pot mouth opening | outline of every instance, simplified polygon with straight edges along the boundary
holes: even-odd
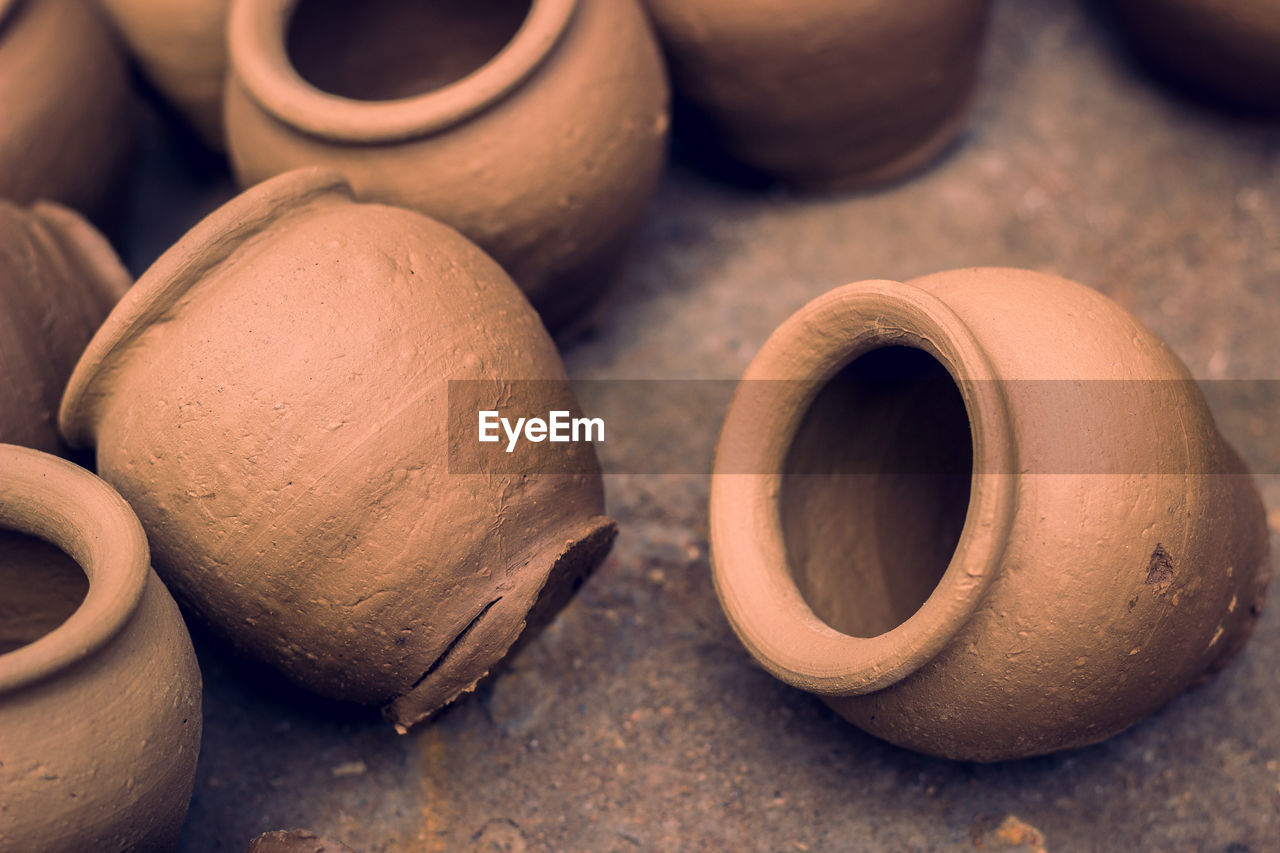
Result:
[[[351,189],[341,174],[328,168],[306,167],[275,176],[237,195],[204,218],[158,258],[119,301],[89,343],[75,367],[62,397],[58,417],[60,432],[72,447],[87,447],[93,444],[93,403],[101,396],[95,388],[105,374],[117,368],[122,355],[149,327],[172,316],[192,288],[251,239],[323,197],[336,195],[351,201]]]
[[[102,480],[70,462],[39,451],[0,444],[0,523],[5,557],[13,557],[0,577],[5,595],[4,611],[0,611],[0,693],[24,687],[76,664],[100,648],[123,628],[137,607],[150,571],[146,537],[135,515],[122,498]],[[46,561],[41,579],[30,578],[29,570],[37,561]]]
[[[870,693],[896,683],[932,659],[971,617],[999,567],[1012,523],[1016,488],[1012,429],[1002,391],[987,356],[965,324],[939,298],[912,284],[876,281],[840,287],[807,305],[772,334],[743,377],[722,430],[711,487],[712,576],[729,621],[748,650],[776,677],[810,692],[836,696]]]
[[[228,30],[232,69],[248,94],[269,114],[301,131],[324,138],[353,143],[389,142],[430,135],[465,121],[507,96],[540,67],[568,28],[579,0],[448,0],[438,3],[407,3],[397,0],[352,4],[336,0],[234,0]]]

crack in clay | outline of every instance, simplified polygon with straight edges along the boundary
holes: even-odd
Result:
[[[405,691],[405,695],[415,690],[434,673],[439,670],[456,648],[464,641],[483,618],[496,604],[502,600],[502,595],[490,602],[475,616],[466,625],[449,643],[423,674]]]
[[[1154,586],[1156,593],[1162,595],[1166,593],[1172,585],[1175,573],[1172,558],[1168,551],[1163,547],[1162,543],[1158,543],[1150,558],[1145,579],[1146,584]]]

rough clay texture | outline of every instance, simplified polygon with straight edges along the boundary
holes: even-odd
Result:
[[[619,249],[637,222],[654,189],[662,165],[669,121],[668,87],[658,50],[643,13],[633,0],[579,0],[566,29],[542,63],[515,90],[470,118],[430,133],[389,140],[372,137],[355,144],[303,132],[264,109],[262,95],[246,89],[237,65],[250,50],[237,27],[230,28],[233,71],[227,94],[226,115],[229,149],[242,186],[297,166],[322,165],[338,168],[349,178],[360,197],[415,208],[457,228],[488,251],[522,287],[550,327],[565,326],[599,298]],[[416,109],[409,100],[381,104],[383,114]],[[403,75],[416,74],[425,54],[416,49]],[[319,111],[335,116],[347,107],[337,99]],[[236,8],[259,6],[264,0],[240,0]],[[430,53],[450,55],[444,45]],[[400,32],[424,31],[407,25]]]
[[[965,120],[985,33],[990,0],[919,0],[909,3],[879,0],[645,0],[669,61],[675,94],[687,109],[680,119],[698,127],[713,159],[726,154],[748,168],[804,188],[825,189],[870,185],[896,179],[926,164],[956,139]]]
[[[97,212],[111,190],[118,189],[134,146],[137,129],[137,105],[131,90],[126,56],[101,12],[91,0],[0,0],[0,197],[26,203],[43,198],[65,203],[77,209]]]
[[[409,737],[397,737],[376,714],[321,702],[250,666],[203,632],[196,637],[206,678],[206,735],[195,796],[180,850],[237,852],[262,831],[303,826],[366,853],[447,850],[816,850],[954,851],[1039,836],[1049,851],[1140,850],[1268,851],[1280,830],[1280,608],[1265,609],[1253,640],[1222,674],[1103,744],[1050,757],[982,766],[934,759],[888,745],[846,723],[822,703],[759,670],[729,629],[713,593],[707,561],[707,480],[700,477],[610,477],[608,504],[623,529],[612,556],[569,607],[491,683]],[[996,264],[1050,271],[1097,287],[1161,336],[1201,378],[1278,378],[1280,310],[1280,127],[1205,113],[1134,67],[1101,23],[1071,0],[997,1],[975,109],[961,148],[909,183],[868,196],[806,200],[714,182],[677,162],[661,187],[602,329],[566,352],[568,368],[576,376],[737,378],[774,328],[810,299],[838,285],[878,277],[900,280],[967,265]],[[157,147],[136,206],[137,238],[123,249],[138,272],[231,190],[229,180]],[[1210,396],[1219,425],[1255,471],[1280,472],[1271,412],[1221,386]],[[1280,544],[1280,477],[1260,476],[1274,545]],[[627,437],[652,453],[652,436]]]

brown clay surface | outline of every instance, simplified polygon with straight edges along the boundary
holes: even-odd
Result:
[[[817,699],[785,686],[755,667],[727,627],[712,591],[706,560],[706,481],[695,477],[609,479],[610,509],[623,528],[612,556],[563,614],[490,685],[414,735],[399,738],[380,719],[279,688],[201,634],[196,639],[206,676],[206,735],[197,788],[181,850],[240,852],[252,837],[274,828],[304,826],[365,853],[435,850],[976,850],[1273,850],[1280,790],[1280,607],[1266,609],[1254,639],[1223,673],[1138,726],[1100,745],[1050,758],[983,766],[931,759],[886,745],[846,724]],[[1076,2],[997,2],[983,81],[965,147],[911,183],[865,198],[805,201],[715,183],[678,165],[666,178],[603,330],[569,350],[566,362],[575,376],[737,377],[773,328],[808,300],[834,285],[875,276],[899,279],[980,262],[1053,271],[1100,288],[1164,338],[1200,377],[1280,377],[1275,330],[1280,324],[1280,127],[1231,122],[1189,105],[1135,70]],[[128,249],[135,266],[144,265],[229,189],[165,151],[156,160],[138,212],[143,236]],[[1273,427],[1231,398],[1213,399],[1225,434],[1256,468],[1280,469]],[[1261,478],[1276,547],[1280,545],[1280,477]],[[159,181],[186,178],[189,196]]]

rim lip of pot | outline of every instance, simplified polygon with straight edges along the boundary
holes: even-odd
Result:
[[[299,0],[234,0],[227,25],[231,68],[251,98],[271,116],[299,130],[318,137],[351,143],[393,142],[433,134],[464,121],[507,96],[539,68],[560,41],[577,9],[578,0],[532,0],[529,12],[512,39],[481,67],[440,88],[405,98],[372,101],[353,99],[325,92],[303,79],[287,56],[286,39],[288,23]]]
[[[151,570],[146,536],[136,515],[120,495],[103,480],[68,461],[44,452],[0,443],[0,528],[27,534],[56,545],[76,561],[89,579],[88,592],[79,606],[61,625],[28,644],[0,656],[0,696],[50,677],[84,659],[109,642],[131,618],[139,604]]]
[[[834,697],[870,693],[900,681],[938,654],[973,614],[998,571],[1013,523],[1016,498],[1016,452],[1008,407],[991,361],[964,322],[941,300],[913,284],[871,280],[838,288],[808,304],[774,332],[746,371],[725,420],[717,450],[711,488],[712,573],[718,597],[735,632],[754,657],[778,679],[810,692]],[[821,390],[844,367],[867,351],[890,345],[908,345],[931,353],[948,371],[960,389],[968,413],[973,444],[973,469],[968,510],[960,539],[945,572],[926,601],[910,617],[886,633],[867,638],[849,636],[830,627],[811,611],[790,573],[781,520],[781,474],[796,431]],[[750,395],[743,392],[753,380],[787,380],[752,384]]]
[[[278,175],[241,193],[203,219],[157,259],[120,301],[101,326],[76,365],[63,396],[58,415],[59,428],[65,440],[75,448],[93,445],[93,407],[102,392],[94,387],[104,373],[117,367],[116,361],[145,330],[179,310],[181,299],[215,267],[227,259],[245,240],[276,225],[291,212],[304,207],[323,195],[337,194],[349,200],[353,198],[347,180],[336,170],[308,166]]]

